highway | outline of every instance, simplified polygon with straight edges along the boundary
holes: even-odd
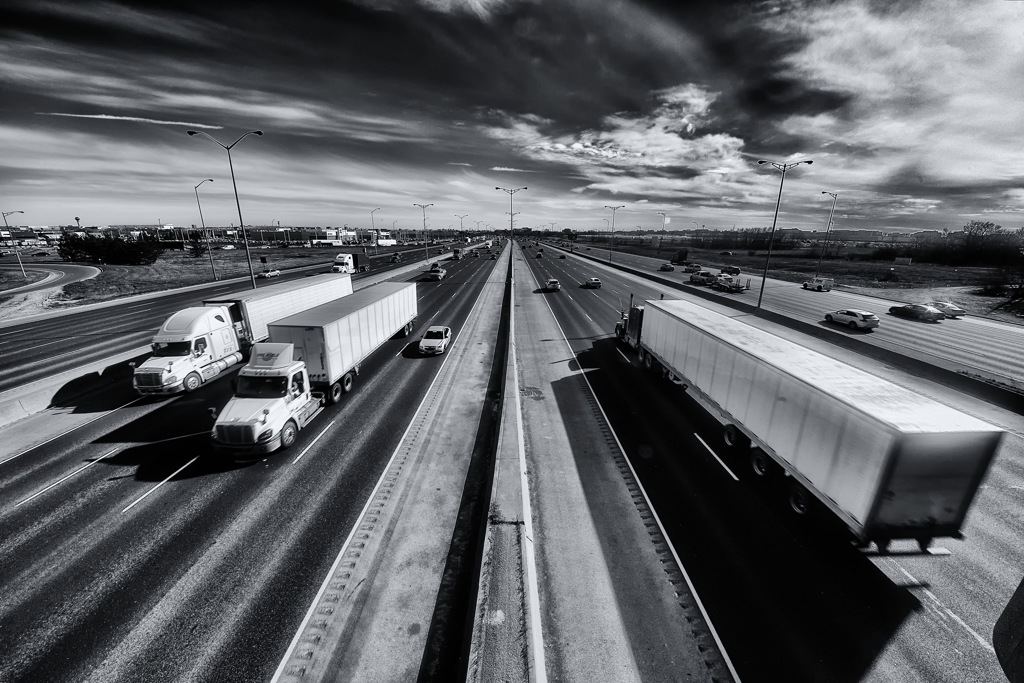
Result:
[[[969,517],[964,541],[943,540],[951,555],[870,557],[853,548],[827,514],[802,519],[790,512],[781,491],[754,480],[750,463],[724,446],[719,425],[677,386],[641,371],[632,352],[617,345],[611,332],[631,294],[640,299],[675,298],[680,292],[616,272],[574,256],[562,260],[549,248],[539,260],[533,248],[524,251],[537,285],[535,294],[548,302],[627,455],[693,581],[743,681],[898,681],[1001,680],[1002,674],[991,647],[992,626],[1020,579],[1022,554],[1019,539],[1024,526],[1024,511],[1017,501],[1024,486],[1024,418],[812,338],[800,337],[801,342],[1011,430]],[[540,287],[549,277],[561,280],[560,292],[544,292]],[[603,281],[602,289],[584,289],[581,283],[595,275]],[[746,321],[771,328],[770,324],[742,315]],[[797,291],[795,297],[821,296]]]
[[[249,289],[248,277],[162,294],[147,295],[78,310],[65,311],[63,315],[0,323],[0,392],[69,369],[116,355],[136,348],[148,346],[154,333],[171,314],[186,307],[200,305],[204,299]],[[282,280],[302,278],[315,273],[329,271],[329,265],[321,265],[283,272],[280,278],[257,280],[257,288]],[[371,256],[372,274],[394,270],[405,264],[389,264],[390,253],[376,257]],[[423,250],[415,248],[408,252],[413,259],[422,257]],[[365,277],[366,273],[353,275],[353,284]],[[437,247],[432,247],[431,256],[436,257]]]
[[[853,548],[828,515],[794,516],[777,488],[755,479],[746,456],[723,447],[719,425],[677,386],[641,371],[632,352],[614,342],[613,328],[628,300],[680,297],[680,291],[579,258],[514,247],[515,330],[530,497],[535,505],[540,614],[549,680],[900,681],[1003,680],[991,646],[991,626],[1021,578],[1019,539],[1024,531],[1024,418],[876,360],[733,310],[739,317],[1003,427],[1009,433],[968,518],[964,540],[939,540],[949,556],[871,556]],[[385,542],[403,543],[401,519],[387,528],[380,556],[372,554],[373,536],[342,546],[373,501],[404,436],[423,429],[414,418],[447,356],[421,359],[407,340],[391,340],[364,367],[353,392],[321,415],[290,452],[234,463],[209,451],[210,411],[227,403],[231,382],[222,378],[192,395],[140,400],[126,383],[79,401],[73,410],[28,417],[3,432],[6,448],[0,461],[0,584],[8,588],[1,602],[0,682],[47,680],[252,681],[299,669],[287,658],[334,562],[364,552],[371,567],[394,567],[393,585],[424,559],[399,557]],[[359,680],[411,680],[420,662],[396,655],[420,648],[427,623],[399,613],[380,613],[358,601],[328,671],[360,672]],[[504,258],[447,261],[448,276],[440,282],[421,281],[422,270],[405,277],[419,282],[420,312],[413,340],[430,324],[449,324],[458,336]],[[424,479],[394,499],[422,519],[426,492],[450,499],[464,475],[465,452],[406,468]],[[484,392],[466,376],[455,404],[484,410]],[[388,596],[398,589],[364,566],[366,591]],[[186,293],[153,318],[150,334],[169,312],[207,296]],[[472,417],[450,424],[451,438],[474,439]],[[481,339],[471,367],[488,364],[490,341]],[[444,526],[431,531],[435,543],[447,543],[453,532]],[[943,329],[963,320],[928,325],[903,321],[912,329]],[[562,282],[561,292],[546,292],[540,285],[552,276]],[[601,290],[581,287],[594,275],[605,282]],[[830,296],[796,290],[794,298]],[[38,445],[24,451],[15,446],[21,439]]]
[[[0,468],[0,581],[5,588],[0,605],[0,630],[7,635],[0,644],[0,681],[75,681],[269,680],[340,547],[445,357],[420,358],[414,343],[427,325],[446,324],[458,334],[494,261],[475,258],[449,264],[449,276],[441,282],[419,282],[419,314],[413,338],[390,340],[364,365],[352,393],[320,415],[287,454],[236,463],[215,455],[209,448],[210,410],[222,408],[231,394],[230,380],[221,379],[193,394],[169,399],[136,401],[130,386],[119,386],[94,399],[103,403],[103,417],[32,450],[6,455]],[[40,430],[60,416],[38,416]],[[406,279],[420,281],[421,271]]]
[[[1019,353],[1024,344],[1024,325],[1016,325],[970,316],[930,323],[898,318],[887,313],[890,307],[901,303],[834,289],[830,292],[804,291],[799,284],[769,278],[765,286],[761,308],[853,338],[864,343],[960,370],[972,376],[991,379],[1024,391],[1024,354]],[[762,279],[760,274],[743,273],[738,277],[742,282],[750,281],[750,290],[736,294],[729,294],[689,284],[689,275],[679,266],[672,272],[659,271],[659,267],[666,260],[613,251],[612,262],[674,282],[710,295],[713,300],[734,300],[756,305]],[[881,319],[881,325],[876,330],[850,330],[824,321],[824,313],[845,308],[852,308],[871,311]],[[580,253],[607,264],[607,250],[594,249]],[[548,258],[556,258],[561,251],[548,245]],[[706,269],[717,272],[718,266],[703,264]]]

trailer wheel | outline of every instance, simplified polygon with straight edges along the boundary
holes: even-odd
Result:
[[[733,424],[726,424],[723,429],[723,439],[726,445],[733,448],[740,447],[749,447],[750,442],[746,435]]]
[[[646,353],[643,348],[642,346],[638,347],[637,351],[638,357],[638,361],[642,364],[643,364],[645,359]]]
[[[281,449],[285,450],[291,447],[295,443],[297,436],[297,427],[295,422],[289,419],[282,428],[280,440],[281,440]]]
[[[201,377],[196,373],[194,372],[187,375],[183,381],[183,387],[185,392],[193,392],[201,386],[202,382]]]
[[[352,372],[350,372],[345,374],[341,380],[341,386],[343,393],[349,393],[352,389],[354,382],[354,376]]]
[[[654,362],[652,357],[650,353],[645,353],[644,356],[643,361],[645,369],[649,371],[652,371],[654,367]]]
[[[331,405],[335,404],[339,402],[343,393],[342,388],[340,383],[336,382],[329,387],[328,400]]]
[[[773,464],[768,456],[760,449],[753,449],[751,453],[751,463],[753,471],[756,477],[763,479],[769,478],[773,471]]]
[[[795,484],[790,488],[789,503],[791,508],[797,515],[802,516],[806,515],[809,511],[810,507],[810,502],[807,494],[801,486]]]

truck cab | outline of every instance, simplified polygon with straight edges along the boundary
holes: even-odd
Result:
[[[615,334],[619,341],[635,349],[639,346],[642,329],[644,306],[635,305],[631,305],[628,312],[623,311],[620,316],[620,321],[616,322],[615,329]]]
[[[152,356],[134,368],[133,386],[140,395],[166,395],[193,391],[242,359],[240,344],[229,312],[226,307],[190,307],[174,314],[164,322],[152,341]]]
[[[210,436],[217,450],[251,454],[263,454],[290,447],[296,440],[298,431],[305,427],[323,408],[324,395],[313,392],[305,364],[294,360],[294,348],[293,344],[259,343],[254,345],[250,360],[239,372],[234,395],[217,417]]]
[[[340,272],[352,274],[359,272],[369,271],[370,268],[368,255],[355,253],[342,253],[337,255],[331,268],[332,272]]]

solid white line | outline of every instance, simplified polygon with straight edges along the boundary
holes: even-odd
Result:
[[[81,472],[111,455],[117,452],[117,449],[114,449],[104,455],[69,474],[27,498],[20,501],[14,506],[17,507],[32,500],[53,488],[69,478]]]
[[[546,665],[543,640],[538,581],[534,545],[534,535],[529,483],[525,450],[521,400],[518,376],[518,362],[514,340],[515,320],[515,281],[514,272],[511,280],[512,294],[509,332],[513,337],[510,344],[510,352],[513,369],[513,393],[515,401],[522,503],[524,523],[525,552],[524,569],[526,575],[528,605],[531,634],[531,644],[533,683],[546,683]]]
[[[87,421],[80,424],[68,431],[55,436],[31,447],[4,460],[0,461],[0,466],[53,441],[69,434],[81,428],[113,413],[121,409],[129,406],[145,398],[141,396],[119,407],[105,413],[103,413]]]
[[[353,525],[334,562],[328,571],[317,594],[314,598],[303,620],[298,628],[270,683],[276,683],[283,674],[286,665],[299,642],[301,636],[313,615],[348,549],[356,531],[359,529],[369,507],[374,500],[378,491],[383,483],[415,422],[415,418],[419,413],[430,396],[433,388],[441,376],[442,371],[450,356],[446,353],[442,362],[407,427],[358,517]],[[483,298],[478,297],[477,302],[467,317],[467,321],[472,317]],[[452,346],[456,343],[458,335],[452,341]]]
[[[122,514],[126,512],[143,500],[165,483],[171,479],[197,460],[199,456],[196,456],[161,482],[152,488],[139,498],[122,510]]]
[[[337,422],[337,418],[335,418],[321,431],[293,461],[293,464],[297,463],[328,430]]]
[[[724,462],[719,457],[711,447],[698,435],[695,432],[694,435],[700,442],[713,456],[727,473],[737,482],[738,478]]]
[[[711,619],[671,541],[669,536],[639,478],[626,451],[622,445],[589,381],[586,371],[578,370],[587,385],[595,402],[599,409],[606,424],[623,456],[638,487],[643,496],[648,508],[657,524],[661,534],[671,552],[675,562],[688,586],[691,593],[716,643],[726,665],[736,683],[741,683],[740,679],[716,630],[713,625]],[[575,355],[567,338],[549,304],[545,302],[561,334],[570,354]]]

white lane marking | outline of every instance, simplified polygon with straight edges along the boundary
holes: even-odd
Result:
[[[119,410],[129,406],[145,398],[141,396],[119,407],[105,413],[103,413],[87,421],[80,424],[68,431],[55,436],[31,447],[4,460],[0,461],[0,465],[4,464],[64,436],[65,436],[83,427],[107,416]]]
[[[200,456],[195,456],[194,458],[173,473],[122,510],[122,514],[126,512],[143,500],[175,476],[197,460]]]
[[[435,318],[440,312],[440,310],[439,310],[429,318],[431,319],[431,320]]]
[[[320,432],[294,460],[292,464],[296,464],[312,447],[337,421],[336,417]]]
[[[574,299],[570,296],[572,295],[566,294],[566,297],[570,298],[570,300],[574,301]]]
[[[536,565],[530,492],[525,449],[521,399],[519,386],[516,347],[514,342],[515,298],[515,280],[514,271],[511,277],[512,296],[510,311],[510,319],[509,334],[513,336],[510,345],[510,352],[513,369],[513,394],[515,398],[516,419],[518,436],[518,453],[520,472],[522,508],[524,520],[524,548],[525,556],[524,560],[526,577],[529,614],[531,632],[533,663],[532,671],[534,683],[546,683],[546,666],[543,640],[537,571]]]
[[[929,599],[933,601],[936,607],[945,613],[964,628],[981,646],[991,654],[996,654],[993,646],[989,644],[987,640],[978,633],[965,622],[956,614],[944,606],[941,602],[930,590],[923,588],[923,591]],[[906,576],[912,582],[919,585],[923,583],[918,580],[892,558],[888,558],[891,564]]]
[[[617,348],[616,350],[617,350],[624,359],[626,362],[631,364],[631,360],[624,354],[622,350]]]
[[[595,402],[598,407],[607,426],[623,456],[638,487],[676,563],[711,633],[721,655],[735,683],[742,683],[701,599],[672,542],[634,468],[630,459],[590,383],[586,372],[581,369],[577,370],[587,385]],[[545,301],[571,356],[575,354],[550,305]]]
[[[732,477],[734,481],[738,481],[738,478],[707,443],[698,435],[695,432],[694,435],[700,442],[713,456],[727,473]]]
[[[117,452],[119,449],[113,449],[99,458],[90,462],[77,470],[74,471],[25,499],[18,502],[15,506],[16,507],[28,502],[50,490],[71,477],[81,472],[104,459]]]
[[[592,318],[590,318],[590,316],[584,312],[581,311],[583,314],[589,321],[594,322]]]

